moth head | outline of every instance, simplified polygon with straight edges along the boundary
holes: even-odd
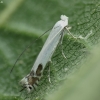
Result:
[[[61,20],[65,22],[66,24],[67,26],[68,24],[68,17],[64,15],[61,15]]]
[[[65,21],[68,20],[68,17],[64,15],[61,15],[61,20]]]

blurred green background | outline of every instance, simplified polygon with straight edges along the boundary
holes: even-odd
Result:
[[[99,97],[100,89],[99,80],[100,72],[99,74],[100,66],[99,60],[100,56],[100,52],[99,54],[100,48],[99,42],[100,36],[100,1],[98,0],[42,0],[0,0],[0,100],[24,100],[26,97],[30,100],[44,100],[46,96],[46,100],[81,100],[100,100],[100,95]],[[44,74],[38,86],[36,91],[34,91],[30,95],[23,91],[22,93],[19,92],[21,88],[18,83],[23,77],[29,73],[37,56],[39,53],[49,33],[41,38],[30,47],[26,51],[21,57],[17,63],[12,73],[10,75],[10,71],[13,65],[17,58],[20,54],[28,45],[42,34],[47,30],[51,28],[61,18],[59,17],[63,14],[69,17],[69,25],[73,28],[70,30],[73,35],[77,36],[81,36],[86,37],[89,33],[93,34],[87,38],[85,42],[80,40],[73,39],[67,35],[64,38],[63,42],[63,46],[64,52],[67,58],[68,59],[64,59],[61,53],[60,47],[58,47],[54,54],[52,58],[52,63],[50,72],[51,74],[51,84],[49,83],[48,78],[48,68],[45,69]]]

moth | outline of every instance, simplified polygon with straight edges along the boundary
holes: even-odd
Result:
[[[62,44],[62,42],[64,34],[64,30],[67,29],[70,34],[74,37],[69,31],[68,26],[68,17],[64,15],[61,15],[60,19],[61,18],[57,23],[56,21],[56,23],[52,29],[46,41],[39,54],[37,57],[37,58],[29,74],[23,78],[20,82],[20,83],[24,90],[25,88],[29,94],[36,86],[37,86],[39,81],[42,76],[43,72],[45,68],[46,67],[50,65],[51,59],[52,56],[59,42],[60,43]],[[62,53],[65,58],[66,58],[66,57],[63,52],[63,51],[62,49]]]

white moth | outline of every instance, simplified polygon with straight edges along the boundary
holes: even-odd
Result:
[[[64,34],[62,33],[64,33],[64,29],[67,29],[68,31],[67,25],[68,27],[68,17],[64,15],[61,15],[61,20],[58,21],[54,26],[50,33],[50,34],[47,39],[44,45],[37,58],[32,68],[30,73],[20,81],[20,83],[24,90],[25,88],[28,92],[29,94],[34,88],[35,90],[35,88],[38,84],[38,82],[42,76],[42,74],[44,70],[44,69],[47,65],[48,67],[51,60],[51,58],[59,42],[63,43],[62,42],[62,39]]]

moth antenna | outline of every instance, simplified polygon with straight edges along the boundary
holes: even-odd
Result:
[[[13,70],[17,62],[24,52],[32,45],[34,44],[32,43],[34,43],[39,39],[46,33],[52,29],[51,27],[50,29],[45,32],[41,35],[35,40],[30,43],[30,45],[26,47],[18,57],[13,66],[11,69],[10,73],[12,73]]]

